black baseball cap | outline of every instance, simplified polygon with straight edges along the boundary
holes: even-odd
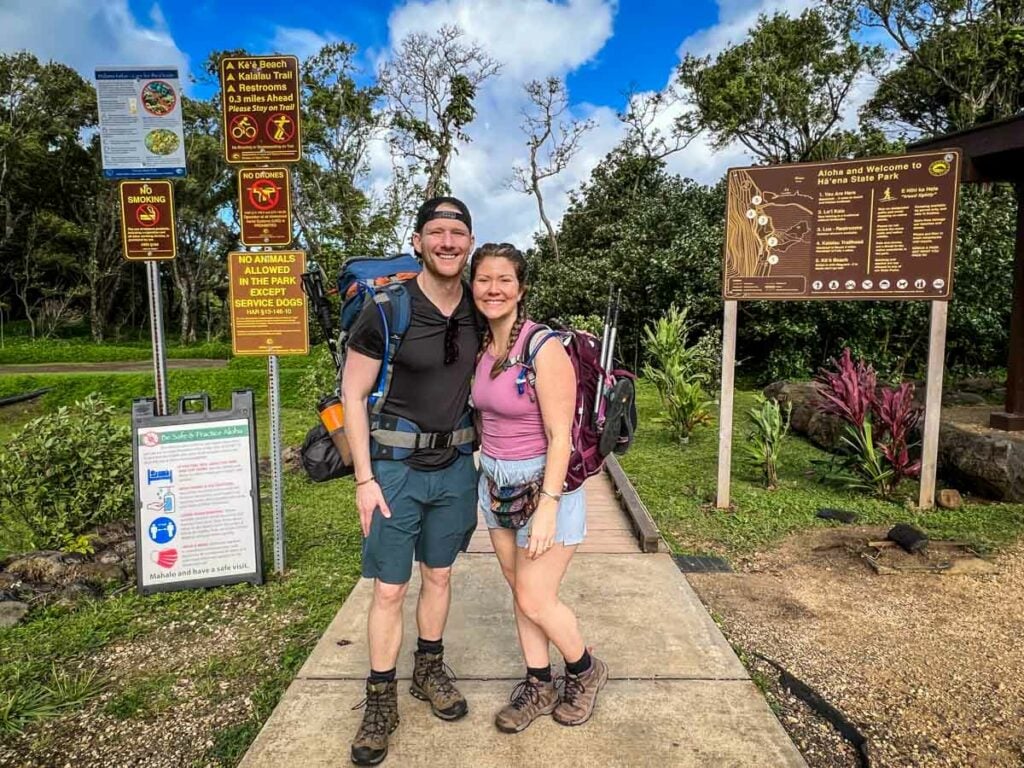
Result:
[[[429,199],[422,204],[418,210],[416,218],[415,231],[421,232],[425,224],[432,219],[443,218],[453,219],[463,222],[472,233],[472,219],[468,207],[459,199],[449,196],[438,196]],[[457,208],[459,211],[451,211],[437,210],[444,204]]]

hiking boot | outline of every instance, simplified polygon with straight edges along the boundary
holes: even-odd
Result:
[[[375,765],[383,761],[388,752],[388,737],[399,724],[397,704],[397,685],[395,681],[374,683],[367,681],[366,698],[352,709],[365,708],[363,719],[351,747],[351,761],[357,765]]]
[[[495,724],[500,731],[507,733],[517,733],[528,727],[533,720],[542,715],[550,715],[559,702],[559,696],[553,682],[540,680],[529,674],[525,680],[519,682],[513,690],[510,699],[510,703],[501,709],[495,717]]]
[[[422,653],[417,651],[415,655],[415,661],[410,692],[416,698],[430,702],[434,715],[444,720],[456,720],[466,715],[468,711],[467,701],[453,684],[456,678],[453,672],[443,661],[443,654]]]
[[[562,699],[553,712],[553,718],[561,724],[572,726],[584,724],[591,716],[595,706],[598,693],[608,680],[608,668],[606,663],[593,656],[590,668],[579,675],[573,675],[567,672],[564,677],[564,687]]]

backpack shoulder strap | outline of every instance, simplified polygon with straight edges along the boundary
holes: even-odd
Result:
[[[373,299],[381,315],[385,345],[384,354],[381,361],[381,368],[376,388],[370,396],[371,412],[376,415],[380,413],[386,400],[392,382],[394,363],[403,339],[409,328],[412,316],[411,297],[406,287],[401,282],[394,282],[374,292]]]
[[[536,376],[535,359],[541,348],[550,338],[562,338],[563,333],[553,329],[546,325],[536,324],[528,333],[524,340],[521,357],[519,361],[520,371],[516,378],[517,391],[520,395],[524,394],[528,381],[532,389],[536,387]]]

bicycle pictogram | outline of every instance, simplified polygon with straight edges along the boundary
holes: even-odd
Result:
[[[239,144],[245,145],[250,144],[256,139],[258,132],[258,128],[256,122],[252,116],[248,114],[241,114],[232,119],[229,126],[229,132],[233,141]]]

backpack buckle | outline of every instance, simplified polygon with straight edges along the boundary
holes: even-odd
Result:
[[[421,433],[416,437],[417,448],[440,449],[446,449],[452,446],[453,436],[452,432],[444,433]]]

